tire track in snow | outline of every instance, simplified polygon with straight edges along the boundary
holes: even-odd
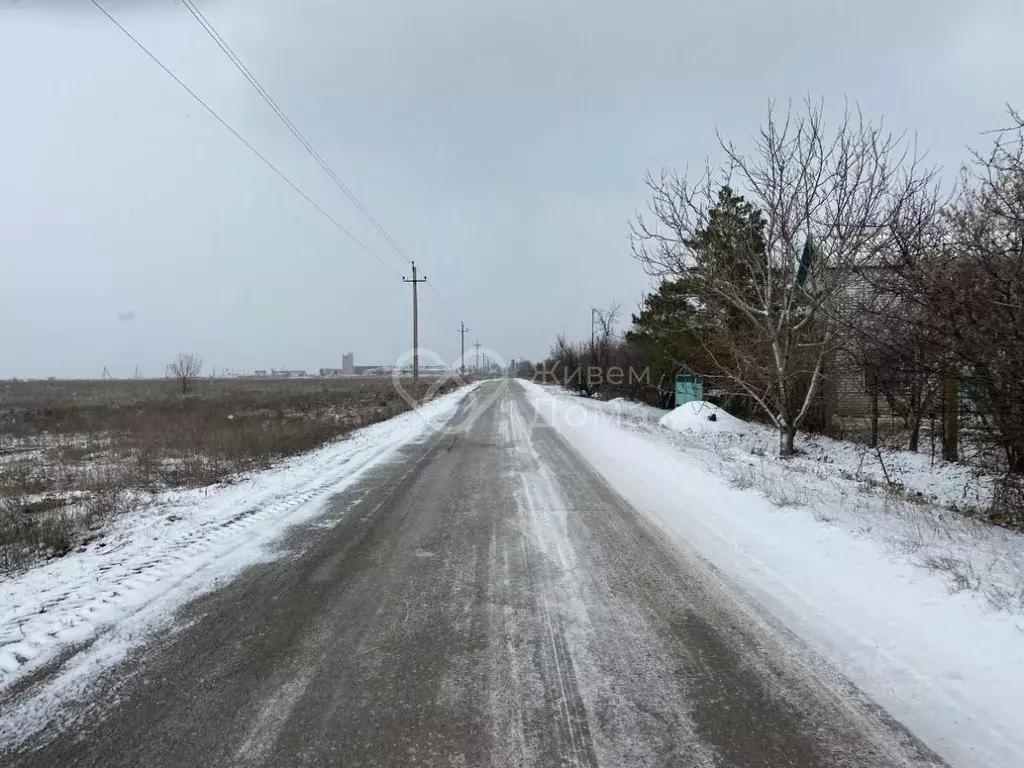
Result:
[[[530,405],[518,397],[507,405],[510,430],[519,461],[516,476],[521,488],[519,501],[528,518],[529,538],[536,543],[533,554],[538,582],[532,589],[546,598],[542,613],[552,618],[549,642],[560,658],[570,659],[569,675],[561,677],[575,693],[580,719],[586,727],[587,750],[575,765],[684,766],[694,768],[721,764],[713,747],[702,740],[695,731],[687,688],[649,616],[635,603],[636,593],[624,594],[609,582],[609,559],[627,573],[637,564],[622,561],[624,550],[646,563],[644,549],[637,546],[635,529],[617,530],[614,522],[619,508],[594,485],[594,477],[581,473],[574,460],[543,426],[532,431],[521,409]],[[583,546],[577,553],[574,541]]]
[[[364,472],[388,458],[397,448],[424,435],[447,421],[472,387],[437,399],[419,410],[357,431],[342,441],[285,463],[282,467],[253,475],[235,485],[174,494],[170,500],[121,520],[102,540],[91,543],[87,548],[9,579],[0,590],[0,695],[55,656],[62,648],[111,634],[114,623],[132,619],[144,624],[117,641],[127,646],[144,636],[146,627],[160,623],[184,601],[270,556],[267,548],[289,527],[315,518],[329,498],[353,484]]]
[[[37,646],[50,643],[41,637],[51,638],[53,643],[78,640],[94,633],[100,624],[114,612],[109,609],[121,604],[130,609],[134,595],[159,582],[165,582],[166,590],[199,572],[208,564],[208,553],[215,556],[237,547],[239,536],[269,520],[287,519],[315,499],[319,499],[336,484],[342,474],[336,471],[328,474],[327,479],[310,489],[288,493],[268,503],[260,503],[219,523],[205,523],[166,543],[160,556],[142,563],[132,562],[137,553],[136,547],[122,548],[122,554],[106,555],[116,557],[112,562],[104,562],[96,568],[99,595],[94,588],[84,594],[73,590],[62,590],[54,595],[44,597],[38,609],[30,603],[19,606],[5,617],[5,625],[0,631],[0,657],[9,657],[0,663],[6,672],[16,672],[18,668],[8,662],[12,656],[19,665],[38,657]],[[62,616],[43,627],[33,626],[28,634],[24,628],[37,616],[48,614],[59,611]],[[198,567],[191,569],[182,567],[197,561]],[[188,570],[174,579],[172,572]],[[26,639],[16,639],[24,633]]]
[[[527,425],[514,399],[509,397],[501,404],[520,467],[517,503],[525,513],[531,529],[532,549],[524,539],[520,539],[520,552],[529,590],[536,600],[543,626],[542,663],[546,697],[557,692],[557,700],[552,701],[552,711],[558,715],[556,725],[570,766],[582,768],[598,765],[590,724],[587,705],[578,684],[577,671],[584,649],[572,647],[568,641],[563,618],[552,606],[553,602],[570,610],[569,620],[582,626],[587,624],[586,611],[576,592],[571,576],[574,564],[565,523],[566,508],[556,484],[534,448]],[[544,558],[537,558],[536,552],[544,554]]]

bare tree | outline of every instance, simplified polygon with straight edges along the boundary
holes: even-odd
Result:
[[[199,355],[182,353],[168,366],[168,375],[179,383],[182,394],[187,394],[202,371],[202,359]]]
[[[945,237],[933,257],[924,263],[900,263],[901,277],[910,285],[907,294],[920,306],[922,317],[947,340],[947,354],[965,370],[961,388],[996,444],[1004,451],[1006,467],[1015,475],[1024,475],[1024,118],[1011,110],[1012,127],[996,132],[992,148],[985,154],[976,152],[970,166],[964,170],[959,198],[947,211]]]
[[[521,359],[516,361],[515,367],[512,372],[512,375],[517,378],[537,380],[538,368],[534,363],[527,359]]]
[[[827,132],[821,105],[807,101],[803,110],[779,116],[771,109],[748,154],[719,134],[727,164],[714,170],[709,165],[695,182],[668,170],[646,179],[653,196],[648,217],[638,214],[632,225],[634,254],[652,276],[690,279],[700,300],[722,314],[721,337],[708,352],[716,375],[752,399],[780,432],[780,455],[792,455],[795,436],[817,398],[828,364],[843,341],[839,319],[853,269],[872,263],[889,238],[889,227],[906,199],[934,179],[934,171],[925,169],[904,136],[891,134],[865,120],[858,111],[847,111],[834,131]],[[721,228],[722,204],[734,205],[752,225],[737,232]],[[722,194],[743,193],[751,211]]]
[[[958,359],[972,369],[965,387],[980,413],[987,416],[998,445],[1004,450],[1007,466],[1013,473],[1024,474],[1024,119],[1011,109],[1012,127],[998,132],[989,155],[976,154],[973,165],[965,174],[963,198],[950,216],[955,257],[945,283],[948,291],[936,297],[945,308]]]
[[[616,329],[621,307],[620,303],[612,303],[606,308],[592,308],[592,329],[590,348],[590,365],[596,368],[595,373],[602,379],[612,363],[613,350],[616,343]]]
[[[926,416],[935,413],[951,348],[949,335],[936,320],[933,312],[922,303],[920,283],[924,275],[931,274],[948,246],[949,230],[942,211],[951,201],[934,185],[921,187],[905,199],[889,227],[889,236],[877,263],[858,271],[849,294],[852,300],[851,311],[842,316],[850,355],[867,373],[868,387],[876,403],[873,413],[872,446],[877,440],[877,399],[883,397],[892,412],[903,420],[907,429],[909,450],[918,451],[921,426]]]
[[[545,381],[550,376],[553,381],[589,397],[591,393],[587,377],[583,375],[583,368],[590,349],[584,344],[570,341],[565,335],[560,333],[551,348],[548,361],[544,366],[545,374]]]

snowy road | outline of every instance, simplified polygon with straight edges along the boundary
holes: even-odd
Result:
[[[155,640],[94,684],[71,724],[0,758],[5,765],[30,766],[607,766],[898,766],[939,764],[937,759],[865,697],[814,663],[785,630],[765,630],[711,566],[680,549],[620,497],[535,411],[519,383],[487,382],[469,395],[454,420],[467,428],[404,447],[398,460],[373,470],[333,498],[325,514],[337,523],[297,529],[286,543],[292,556],[249,569],[231,584],[187,606],[174,631]],[[468,424],[474,405],[487,406]]]

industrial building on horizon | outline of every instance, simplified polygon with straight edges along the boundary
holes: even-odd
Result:
[[[319,369],[319,377],[326,377],[357,376],[364,375],[390,375],[392,370],[393,366],[366,365],[354,365],[354,353],[350,352],[342,354],[342,368],[323,368]]]

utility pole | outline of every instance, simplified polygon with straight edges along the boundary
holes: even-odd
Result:
[[[480,342],[477,340],[474,345],[476,349],[476,370],[479,374],[480,366]]]
[[[465,377],[465,334],[470,330],[466,328],[464,322],[460,322],[461,347],[460,368],[460,374]]]
[[[419,283],[424,283],[428,280],[424,277],[417,279],[417,270],[415,262],[411,262],[412,278],[408,279],[404,277],[401,279],[406,283],[411,283],[412,287],[413,305],[413,388],[416,396],[418,399],[418,297],[417,288]]]

